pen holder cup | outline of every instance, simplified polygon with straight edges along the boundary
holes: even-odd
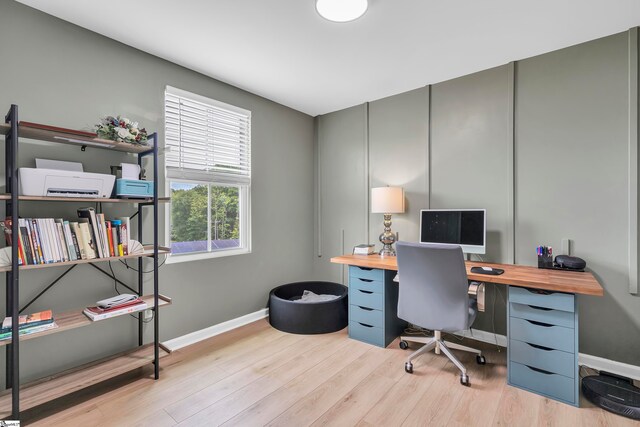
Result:
[[[549,268],[553,267],[553,257],[548,255],[538,255],[538,268]]]

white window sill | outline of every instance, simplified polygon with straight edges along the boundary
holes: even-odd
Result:
[[[173,264],[185,262],[203,260],[207,259],[220,258],[230,256],[246,254],[251,253],[251,250],[246,248],[239,248],[237,249],[221,250],[210,252],[204,252],[188,254],[176,255],[169,255],[167,259],[166,264]]]

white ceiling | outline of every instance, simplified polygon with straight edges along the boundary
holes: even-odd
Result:
[[[339,24],[328,22],[316,14],[313,0],[30,0],[18,1],[121,42],[314,116],[384,97],[626,30],[640,24],[640,0],[371,0],[368,12],[355,22]]]

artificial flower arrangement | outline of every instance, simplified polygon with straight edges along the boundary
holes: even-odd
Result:
[[[109,116],[102,118],[100,123],[96,125],[96,132],[98,137],[115,141],[128,143],[136,145],[147,145],[147,131],[143,128],[139,130],[138,123],[120,116],[114,117]]]

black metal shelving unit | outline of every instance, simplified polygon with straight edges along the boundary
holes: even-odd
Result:
[[[119,151],[135,153],[140,167],[145,158],[151,158],[153,165],[154,194],[152,199],[140,200],[132,200],[131,203],[137,204],[138,234],[139,241],[143,242],[143,217],[142,212],[145,207],[152,207],[153,225],[153,243],[145,254],[138,257],[137,291],[109,273],[93,263],[106,260],[98,258],[91,262],[81,262],[91,266],[142,297],[144,289],[143,257],[153,258],[153,303],[154,319],[153,356],[151,360],[154,365],[154,377],[159,380],[160,356],[161,345],[159,341],[159,311],[160,303],[165,304],[171,300],[159,294],[158,271],[160,254],[168,252],[167,248],[160,248],[158,244],[158,138],[156,132],[150,135],[148,140],[154,144],[150,147],[142,147],[92,138],[74,137],[58,137],[54,131],[31,130],[21,127],[18,118],[18,105],[12,105],[5,117],[5,124],[1,130],[5,137],[5,176],[7,193],[5,197],[6,215],[12,217],[11,236],[18,236],[19,230],[18,220],[20,200],[18,189],[18,158],[20,138],[34,139],[76,145],[84,151],[88,147],[103,149],[114,149]],[[20,308],[19,303],[19,290],[20,272],[25,267],[19,266],[18,255],[18,238],[12,238],[12,265],[6,272],[6,314],[12,318],[12,339],[6,347],[6,388],[10,390],[12,419],[19,419],[21,407],[20,356],[20,342],[18,318],[22,311],[43,295],[80,263],[66,262],[67,269],[40,292],[36,297]],[[143,322],[142,314],[138,312],[138,347],[143,346]],[[95,202],[100,211],[105,199],[87,199],[87,202]],[[56,263],[41,265],[36,267],[55,267]],[[39,401],[35,399],[30,407],[37,406]],[[49,201],[45,196],[40,201]],[[65,201],[58,198],[50,198],[59,201]],[[8,390],[4,397],[8,398]]]

